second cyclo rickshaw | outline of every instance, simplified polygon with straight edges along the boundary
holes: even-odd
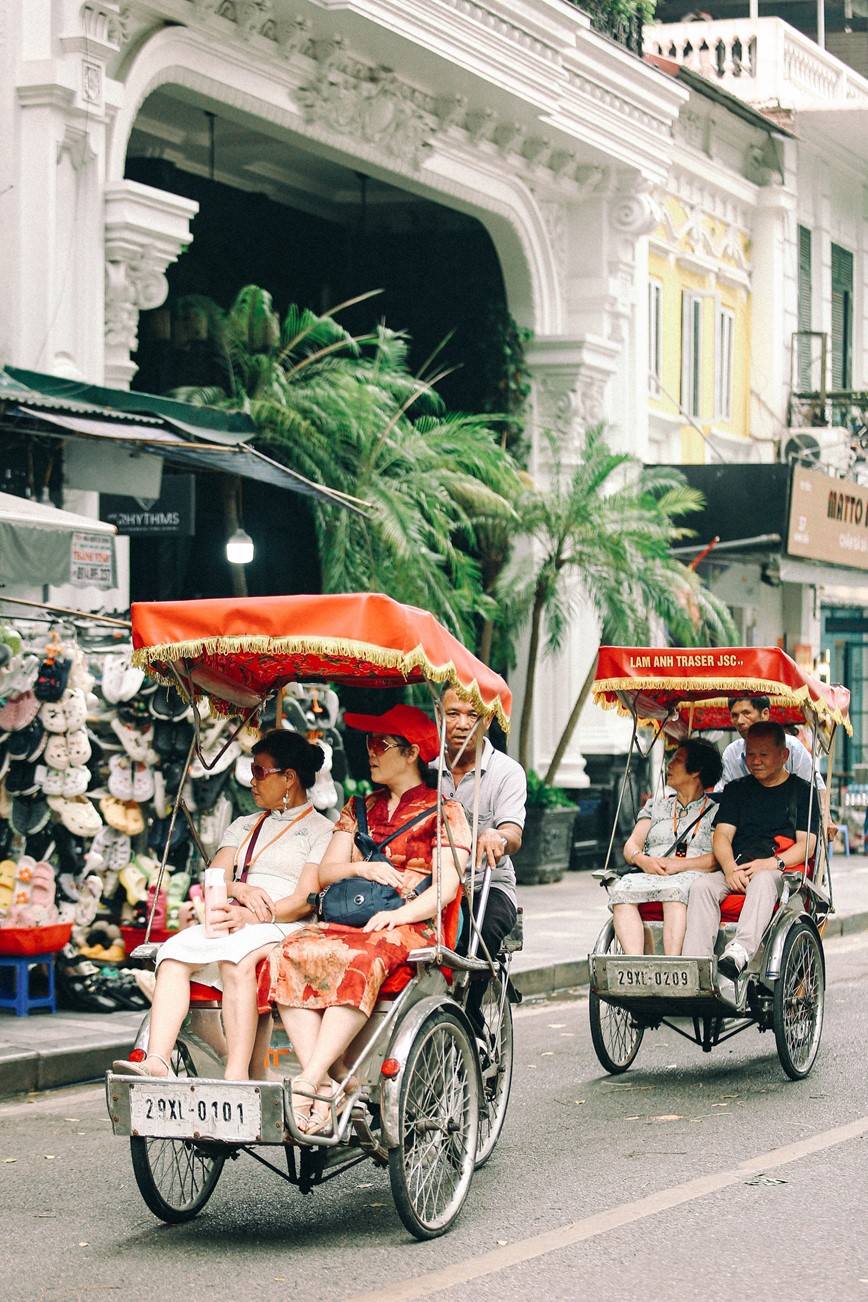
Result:
[[[625,1072],[635,1059],[646,1031],[663,1025],[698,1044],[705,1052],[751,1026],[773,1031],[781,1067],[792,1080],[808,1075],[821,1042],[826,972],[822,937],[833,906],[828,841],[820,834],[812,861],[799,870],[783,872],[782,892],[759,949],[735,983],[720,979],[717,960],[734,930],[745,896],[734,894],[724,898],[715,953],[709,957],[665,957],[660,952],[662,906],[640,904],[640,913],[654,943],[654,954],[623,955],[611,920],[605,925],[590,956],[590,1027],[597,1058],[609,1073]],[[679,744],[696,732],[731,728],[728,700],[734,697],[769,696],[773,722],[808,725],[812,733],[812,781],[809,812],[816,801],[822,805],[821,826],[826,828],[836,727],[852,732],[848,714],[849,692],[806,673],[779,648],[723,648],[701,649],[602,647],[593,688],[595,702],[629,717],[634,725],[620,797],[627,790],[632,756],[643,753],[639,740],[640,728],[651,729],[652,739],[643,756],[661,736]],[[618,879],[613,851],[618,822],[617,814],[604,870],[598,874],[608,888]],[[824,792],[815,781],[820,754],[829,758]],[[688,1019],[691,1033],[671,1019]]]
[[[407,964],[387,980],[368,1025],[368,1036],[348,1075],[361,1083],[346,1100],[340,1093],[331,1101],[331,1126],[316,1134],[299,1131],[291,1104],[290,1081],[300,1068],[282,1031],[274,1031],[268,1059],[280,1079],[224,1081],[219,991],[193,985],[190,1012],[177,1039],[172,1065],[178,1079],[107,1074],[107,1103],[115,1134],[130,1136],[133,1171],[148,1208],[167,1222],[187,1221],[207,1203],[228,1158],[248,1154],[305,1192],[367,1157],[388,1170],[395,1203],[404,1225],[419,1239],[433,1238],[448,1229],[464,1204],[474,1172],[492,1153],[504,1124],[512,1074],[511,953],[520,946],[520,923],[497,955],[485,954],[478,923],[471,918],[467,957],[445,947],[442,911],[438,908],[436,944],[410,953]],[[238,720],[236,731],[255,720],[265,701],[289,683],[322,683],[373,688],[427,683],[438,707],[437,688],[448,684],[474,705],[479,720],[468,744],[477,742],[491,717],[508,729],[511,695],[505,682],[471,654],[428,613],[375,594],[134,604],[132,609],[134,661],[164,684],[174,685],[191,704],[195,733],[190,752],[207,768],[199,739],[200,705]],[[491,870],[486,867],[480,879],[474,867],[479,815],[477,781],[466,889],[478,888],[478,914],[485,907]],[[481,1039],[464,1008],[472,981],[486,981],[482,1008],[486,1035]],[[180,783],[159,875],[165,872],[175,820],[184,816],[202,850]],[[133,952],[136,959],[153,959],[158,946],[149,944],[152,914],[144,944]],[[149,1032],[146,1016],[132,1058],[143,1058]],[[438,708],[441,777],[445,763],[445,720]],[[281,1149],[286,1172],[268,1159]]]

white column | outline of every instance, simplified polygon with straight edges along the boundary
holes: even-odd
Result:
[[[770,186],[759,189],[752,236],[751,357],[751,432],[754,437],[766,441],[775,439],[786,426],[791,373],[792,336],[797,324],[797,237],[794,193],[781,186]]]

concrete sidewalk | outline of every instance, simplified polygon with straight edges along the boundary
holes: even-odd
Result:
[[[88,1014],[68,1012],[40,1013],[22,1019],[5,1010],[0,1011],[0,1098],[27,1091],[41,1090],[98,1079],[116,1057],[125,1057],[133,1043],[142,1013]],[[524,911],[524,949],[515,955],[513,971],[516,986],[526,995],[545,995],[587,983],[587,957],[608,915],[606,893],[589,873],[567,873],[560,883],[519,888],[519,901]],[[826,937],[868,930],[868,857],[854,856],[833,861],[833,887],[836,912],[829,922]]]

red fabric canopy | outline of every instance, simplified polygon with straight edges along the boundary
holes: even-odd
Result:
[[[272,692],[291,681],[325,681],[337,685],[385,687],[428,681],[451,684],[486,717],[495,716],[508,729],[512,695],[505,681],[474,656],[426,611],[399,603],[382,594],[341,594],[337,595],[246,598],[132,604],[134,662],[165,683],[177,683],[169,666],[173,662],[192,696],[208,695],[218,712],[248,715]]]
[[[781,723],[817,722],[827,727],[841,724],[852,734],[848,712],[850,693],[844,686],[828,685],[803,670],[778,647],[737,648],[604,647],[600,649],[593,691],[596,704],[638,717],[641,722],[659,725],[674,708],[679,717],[665,728],[675,736],[697,731],[732,727],[726,699],[736,695],[765,695],[770,698],[772,718]]]

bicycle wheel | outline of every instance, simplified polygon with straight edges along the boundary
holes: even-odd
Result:
[[[825,986],[824,960],[821,946],[812,928],[804,922],[797,921],[784,941],[780,976],[774,985],[774,1026],[778,1055],[784,1071],[791,1079],[802,1079],[809,1073],[815,1060],[822,1032]]]
[[[399,1144],[389,1152],[390,1184],[398,1213],[405,1227],[418,1239],[431,1239],[445,1233],[459,1213],[472,1181],[477,1144],[479,1109],[478,1075],[474,1049],[461,1023],[449,1012],[441,1009],[424,1023],[410,1049],[401,1084],[399,1099]]]
[[[133,1172],[143,1200],[152,1212],[167,1223],[181,1223],[192,1219],[205,1205],[211,1196],[223,1169],[225,1157],[200,1150],[191,1141],[154,1138],[132,1137],[130,1141]],[[176,1044],[171,1060],[173,1070],[180,1076],[196,1076],[187,1047],[180,1041]]]
[[[487,1033],[487,1043],[484,1048],[480,1045],[480,1063],[482,1083],[482,1095],[475,1166],[478,1170],[490,1157],[499,1139],[505,1120],[513,1072],[513,1022],[506,984],[502,979],[488,981],[482,1004],[482,1011]]]
[[[636,1023],[631,1013],[627,1010],[615,1007],[605,1002],[592,992],[589,997],[589,1020],[593,1046],[599,1061],[605,1070],[611,1074],[620,1074],[626,1071],[634,1061],[644,1036],[644,1028]],[[622,950],[614,932],[614,925],[610,922],[604,930],[595,949],[595,953],[620,954]]]

